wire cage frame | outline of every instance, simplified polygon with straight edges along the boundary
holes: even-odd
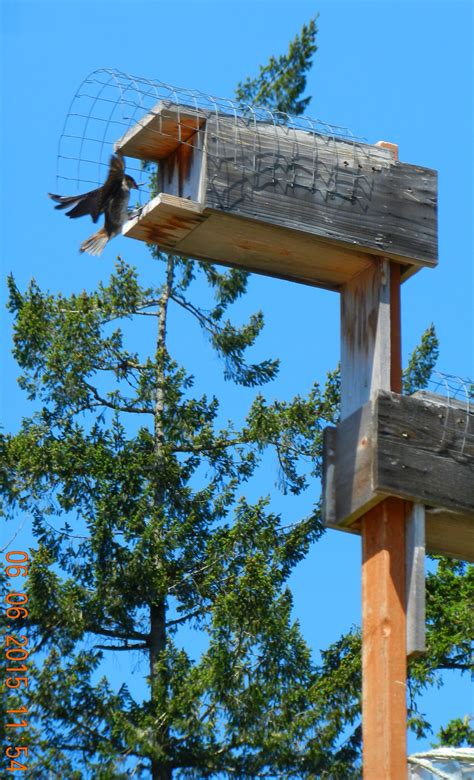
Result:
[[[151,115],[158,115],[163,106],[174,109],[177,116],[179,144],[189,144],[190,114],[195,118],[195,131],[199,133],[205,118],[214,121],[213,136],[217,143],[207,154],[221,159],[223,152],[218,140],[224,140],[233,132],[241,150],[246,145],[245,154],[238,158],[235,154],[232,163],[253,175],[265,173],[273,183],[279,181],[292,187],[300,185],[314,191],[318,188],[317,177],[321,178],[321,163],[318,150],[322,138],[327,145],[345,141],[346,157],[348,143],[359,158],[367,155],[368,146],[365,139],[355,136],[349,129],[305,116],[294,116],[259,106],[245,104],[229,98],[216,97],[197,90],[177,87],[158,81],[136,76],[112,68],[101,68],[94,71],[83,80],[72,98],[59,139],[57,161],[57,187],[64,189],[68,182],[69,189],[84,190],[103,183],[108,168],[110,156],[118,139]],[[136,159],[126,158],[127,170],[141,181],[140,203],[152,193],[143,178],[143,166]],[[337,192],[337,182],[333,172],[328,170],[324,179],[325,191]],[[368,175],[359,165],[352,174],[360,184]],[[154,131],[161,135],[167,134],[160,124]],[[306,168],[298,163],[302,156],[306,161]],[[267,151],[263,156],[260,149],[266,145]],[[279,141],[284,138],[283,152]],[[245,134],[241,133],[247,129],[253,132]],[[344,160],[341,165],[350,165]]]
[[[474,381],[460,376],[442,372],[438,370],[433,370],[425,391],[420,391],[416,394],[428,398],[432,396],[446,398],[447,413],[443,420],[442,431],[439,446],[440,450],[447,449],[454,449],[458,457],[470,463],[474,463]],[[455,443],[450,432],[453,419],[457,420],[457,427],[458,435]]]
[[[448,400],[458,401],[465,403],[469,413],[474,414],[474,380],[456,375],[442,372],[434,369],[428,383],[428,389],[434,393],[446,396]]]

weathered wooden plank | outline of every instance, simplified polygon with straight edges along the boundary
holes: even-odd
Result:
[[[389,150],[392,154],[394,159],[398,161],[399,155],[398,144],[394,144],[394,143],[381,140],[382,141],[376,142],[375,146],[384,148]]]
[[[161,162],[158,168],[158,188],[160,192],[191,200],[195,202],[200,202],[203,176],[205,168],[203,164],[203,144],[204,138],[203,134],[195,132],[186,143],[180,143],[174,152]]]
[[[123,234],[129,237],[148,242],[157,244],[165,250],[173,251],[176,244],[184,237],[199,226],[205,219],[199,204],[186,199],[161,193],[146,204],[139,215],[133,219],[126,222],[123,228]]]
[[[403,264],[403,277],[410,275],[414,267],[437,264],[436,173],[428,169],[396,162],[391,149],[284,127],[211,112],[203,112],[188,106],[176,106],[161,103],[118,141],[116,147],[127,155],[161,162],[173,155],[173,159],[163,164],[163,186],[165,192],[202,201],[202,206],[318,237],[342,249],[354,248],[360,252],[385,256]],[[196,196],[196,185],[185,191],[181,178],[192,154],[188,148],[194,135],[205,145],[201,166],[194,156],[192,179],[207,182]],[[331,287],[339,286],[336,279]],[[166,189],[166,176],[170,189]]]
[[[206,260],[237,267],[254,272],[332,289],[337,289],[349,279],[373,263],[372,259],[365,253],[342,248],[299,231],[293,231],[209,209],[202,209],[198,202],[165,194],[161,194],[147,204],[139,217],[126,223],[123,231],[126,236],[156,243],[165,250],[182,256]]]
[[[425,603],[425,507],[420,504],[413,504],[412,508],[407,517],[406,530],[406,577],[407,655],[409,657],[421,654],[426,651],[426,626]]]
[[[362,706],[363,728],[363,772],[365,780],[406,778],[406,657],[405,646],[406,628],[405,605],[405,502],[395,498],[388,498],[363,516],[362,545]]]
[[[402,393],[403,382],[402,363],[402,344],[401,321],[401,266],[391,261],[390,266],[390,374],[390,390],[396,393]]]
[[[391,326],[390,283],[391,279],[389,261],[375,260],[369,268],[352,279],[341,288],[341,416],[343,420],[365,404],[380,388],[389,390],[391,386]]]
[[[208,215],[208,220],[203,227],[184,240],[176,247],[176,251],[190,257],[196,257],[242,268],[246,270],[328,288],[336,289],[354,274],[366,268],[371,262],[369,256],[362,252],[348,252],[325,241],[315,241],[313,237],[301,231],[290,231],[283,228],[225,213],[206,209],[204,213]]]
[[[426,548],[429,553],[446,555],[474,562],[474,420],[466,406],[436,395],[436,401],[417,396],[404,397],[382,390],[373,401],[341,422],[332,436],[332,453],[329,465],[334,470],[331,478],[332,490],[323,496],[324,520],[330,527],[359,532],[354,524],[368,510],[389,495],[394,495],[426,506]]]
[[[322,481],[322,519],[324,524],[328,527],[334,527],[336,520],[336,463],[337,429],[334,427],[326,427],[323,432],[323,461],[324,465]]]
[[[463,411],[450,407],[449,402],[431,403],[414,398],[381,392],[377,398],[374,412],[377,422],[376,463],[374,473],[374,490],[408,498],[416,497],[419,502],[459,512],[474,512],[474,417],[467,409]]]
[[[232,119],[208,119],[208,185],[205,205],[250,216],[288,227],[302,229],[333,240],[361,246],[368,251],[402,261],[408,259],[431,266],[437,262],[437,234],[436,213],[437,181],[435,171],[394,161],[392,153],[388,149],[293,130],[289,132],[272,126],[235,126]]]
[[[332,491],[325,495],[323,505],[325,509],[324,522],[330,527],[339,526],[342,520],[348,525],[359,516],[371,506],[380,502],[381,496],[375,494],[373,487],[373,445],[374,435],[372,429],[373,418],[371,403],[361,407],[338,425],[333,434],[329,434],[333,452],[328,462],[324,461],[324,473],[327,466],[334,465],[334,473],[331,480],[329,476],[324,476],[324,484],[332,485]]]
[[[441,508],[426,507],[426,546],[429,553],[437,555],[443,555],[474,563],[474,512],[465,514],[455,513]]]
[[[160,102],[145,117],[141,118],[116,142],[114,147],[115,151],[120,151],[123,155],[149,161],[160,161],[165,159],[177,149],[180,144],[186,144],[192,136],[203,128],[205,123],[205,114],[190,106],[179,106],[170,103]]]

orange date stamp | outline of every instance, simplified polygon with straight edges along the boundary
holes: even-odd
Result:
[[[17,634],[15,620],[26,619],[28,615],[28,595],[21,591],[16,578],[27,577],[29,557],[27,553],[22,551],[11,551],[6,554],[6,573],[10,581],[11,589],[4,598],[7,629],[4,645],[4,650],[7,663],[6,670],[7,676],[5,681],[7,690],[15,691],[21,699],[21,693],[28,685],[28,671],[27,660],[29,656],[28,636]],[[11,722],[6,723],[6,731],[11,743],[21,743],[21,730],[28,727],[28,710],[26,706],[16,706],[16,708],[7,708],[8,718]],[[11,744],[5,748],[5,754],[9,762],[5,769],[10,772],[28,770],[28,766],[24,762],[28,754],[28,747],[20,744]]]

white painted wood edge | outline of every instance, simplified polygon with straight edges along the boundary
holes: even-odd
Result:
[[[425,505],[415,503],[410,514],[407,519],[406,528],[406,605],[407,627],[407,656],[415,655],[426,652],[425,568]]]

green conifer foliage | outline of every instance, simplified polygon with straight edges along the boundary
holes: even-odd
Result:
[[[119,258],[109,280],[93,291],[65,296],[44,291],[33,281],[22,293],[11,276],[9,308],[14,318],[14,354],[20,370],[19,384],[31,402],[31,413],[15,434],[2,434],[0,480],[6,518],[24,511],[32,517],[35,540],[28,580],[31,682],[25,692],[33,718],[30,768],[24,777],[109,780],[123,778],[341,778],[360,775],[360,638],[356,628],[325,650],[317,666],[294,618],[288,577],[322,533],[319,509],[289,527],[262,499],[252,502],[241,496],[269,449],[276,454],[282,490],[298,495],[321,470],[321,429],[338,420],[339,374],[328,374],[327,384],[289,402],[268,402],[260,390],[241,425],[220,423],[219,398],[195,392],[193,376],[175,360],[170,348],[171,310],[196,321],[222,365],[225,378],[239,386],[263,387],[276,376],[279,361],[271,357],[251,364],[246,357],[265,323],[260,311],[238,326],[232,323],[230,307],[246,293],[247,274],[151,252],[158,285],[144,286],[136,269]],[[463,671],[467,666],[464,629],[467,618],[468,582],[463,565],[444,562],[429,582],[430,654],[412,667],[413,695],[450,664]],[[313,19],[290,44],[289,52],[263,66],[258,77],[239,84],[236,98],[299,114],[306,106],[305,77],[316,49],[316,25]],[[426,377],[437,347],[433,330],[409,365],[404,381],[411,390]],[[105,676],[103,661],[111,656],[129,659],[130,675],[118,686]],[[205,307],[194,296],[195,282],[206,283],[210,298]],[[445,732],[451,744],[464,730],[452,723]],[[199,653],[190,648],[191,636],[200,637]],[[421,715],[412,712],[413,721],[420,729]]]

